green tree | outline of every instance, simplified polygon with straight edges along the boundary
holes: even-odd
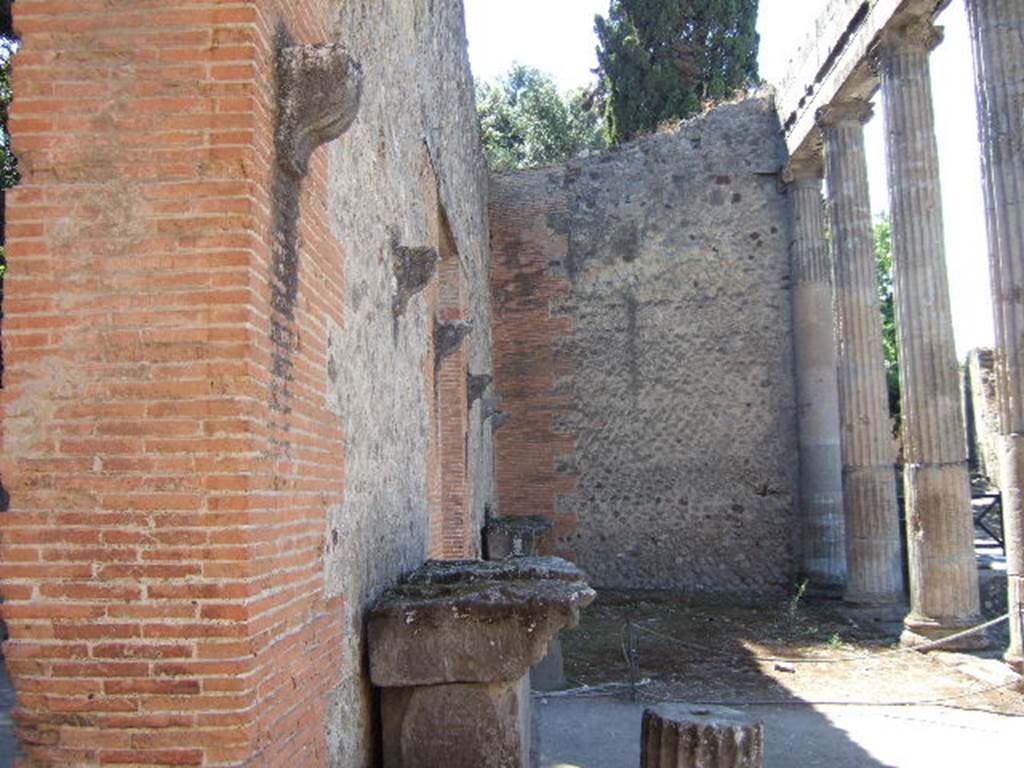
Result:
[[[11,71],[14,54],[17,50],[19,42],[13,32],[12,5],[13,0],[0,0],[0,152],[0,189],[6,190],[16,185],[20,180],[16,158],[12,150],[8,126],[9,106],[13,96],[11,80]]]
[[[16,158],[13,152],[8,127],[9,106],[13,95],[11,81],[11,72],[13,57],[18,48],[19,42],[14,32],[12,6],[14,0],[0,0],[0,324],[3,318],[2,306],[4,293],[3,280],[7,265],[5,252],[6,208],[5,191],[18,184],[20,180]],[[2,352],[0,348],[0,382],[2,382],[4,368]]]
[[[562,96],[550,76],[536,69],[520,65],[515,65],[495,82],[482,84],[477,90],[477,104],[484,148],[491,167],[498,170],[520,169],[565,161],[586,149],[598,149],[606,147],[600,115],[587,91],[577,90]]]
[[[663,122],[689,117],[699,112],[705,102],[725,99],[758,82],[757,58],[759,39],[756,30],[758,0],[610,0],[608,16],[595,18],[598,47],[599,72],[604,96],[608,136],[613,143],[620,143],[641,133],[653,131]]]
[[[876,276],[881,308],[884,356],[885,363],[890,414],[898,421],[900,413],[900,396],[899,363],[894,298],[891,238],[891,225],[887,215],[881,215],[876,220],[874,228],[876,263]]]

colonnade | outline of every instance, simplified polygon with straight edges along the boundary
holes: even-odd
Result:
[[[794,318],[800,415],[805,570],[810,580],[834,588],[837,574],[845,573],[845,600],[889,612],[905,606],[894,466],[895,444],[888,415],[881,324],[863,134],[872,109],[862,93],[838,98],[817,112],[818,149],[791,160],[788,173],[793,209]],[[914,645],[957,634],[981,621],[965,438],[945,260],[940,181],[928,57],[942,37],[929,15],[894,16],[868,55],[883,96],[901,393],[901,419],[910,601],[904,620],[903,643]],[[1024,512],[1024,127],[1024,5],[1018,0],[965,0],[970,21],[975,65],[995,322],[999,402],[1005,446],[1004,522],[1006,531],[1011,639],[1006,659],[1017,665],[1024,663]],[[952,641],[948,647],[976,647],[989,641],[978,632]],[[824,179],[828,192],[828,223],[820,189]],[[831,251],[825,241],[826,228],[831,230]],[[841,498],[844,515],[834,514]]]

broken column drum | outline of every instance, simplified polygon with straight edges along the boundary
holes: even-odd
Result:
[[[883,353],[881,317],[876,281],[874,245],[862,125],[871,115],[868,103],[852,101],[823,109],[818,115],[825,142],[826,176],[831,210],[836,289],[836,318],[838,337],[838,369],[847,547],[847,586],[845,598],[850,604],[889,608],[904,603],[896,487],[893,473],[894,447],[889,415]]]
[[[980,610],[965,438],[945,260],[937,145],[935,136],[929,68],[930,51],[941,39],[941,33],[924,17],[888,30],[880,47],[881,76],[884,98],[893,252],[894,289],[899,347],[911,609],[905,620],[904,643],[916,644],[958,632],[980,621]],[[985,637],[974,634],[948,647],[975,647],[985,643]]]
[[[761,768],[763,764],[763,724],[752,720],[739,711],[718,707],[703,707],[684,704],[665,704],[645,710],[642,723],[641,752],[640,768]]]
[[[800,498],[802,531],[801,563],[811,591],[824,594],[841,594],[846,582],[846,561],[835,335],[833,329],[833,295],[832,266],[828,251],[822,193],[823,168],[820,156],[792,160],[787,170],[793,222],[791,251],[794,342],[797,384],[800,475]]]
[[[593,601],[595,594],[586,584],[581,570],[559,558],[512,558],[501,561],[430,561],[382,597],[370,612],[368,624],[371,681],[382,690],[383,767],[393,768],[529,768],[530,723],[528,669],[542,658],[550,640],[558,630],[577,625],[580,609]]]
[[[975,69],[990,261],[996,345],[997,392],[1005,455],[1002,474],[1004,523],[1006,538],[1010,643],[1005,658],[1019,669],[1024,669],[1024,351],[1020,343],[1024,329],[1024,138],[1024,6],[1014,0],[966,0],[971,31]]]

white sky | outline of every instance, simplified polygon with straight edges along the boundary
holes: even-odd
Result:
[[[973,347],[991,345],[993,337],[972,69],[966,19],[962,3],[955,0],[938,20],[946,31],[946,40],[932,55],[932,74],[943,189],[946,244],[958,354],[962,357]],[[593,15],[607,12],[608,0],[465,0],[470,57],[475,77],[487,81],[506,71],[513,62],[521,62],[550,73],[562,89],[588,84],[596,64]],[[761,0],[759,28],[761,35],[761,75],[770,82],[786,71],[788,58],[804,37],[826,0]],[[887,210],[882,109],[878,102],[875,119],[868,125],[866,133],[873,209],[877,212]]]

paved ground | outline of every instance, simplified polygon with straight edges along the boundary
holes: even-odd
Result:
[[[557,694],[535,697],[536,731],[540,768],[635,768],[638,764],[643,707],[660,702],[718,703],[744,711],[765,723],[767,768],[936,768],[1019,764],[1020,738],[1024,731],[1024,696],[1015,689],[1021,683],[998,658],[1005,645],[1005,625],[989,631],[993,647],[985,653],[919,653],[900,648],[897,642],[902,623],[844,610],[840,604],[797,597],[736,605],[724,600],[667,593],[606,591],[584,612],[579,628],[562,634],[568,678],[585,690],[572,695]],[[627,682],[640,681],[633,701]]]
[[[765,723],[766,768],[960,768],[965,766],[1012,765],[1020,759],[1020,739],[1024,731],[1024,720],[1018,717],[929,706],[904,708],[852,707],[754,706],[742,710]],[[620,698],[535,698],[541,768],[637,768],[642,714],[645,704]]]

